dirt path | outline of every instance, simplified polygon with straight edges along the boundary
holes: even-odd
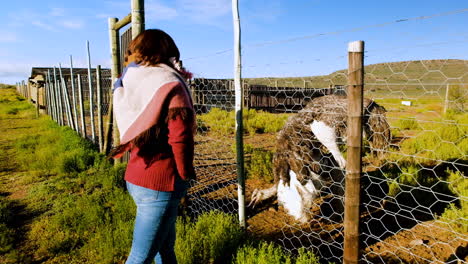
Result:
[[[13,222],[10,227],[14,229],[14,235],[13,250],[3,255],[0,255],[0,263],[35,263],[32,259],[32,244],[28,239],[28,235],[29,227],[35,216],[33,212],[29,211],[27,207],[27,194],[30,187],[26,179],[30,176],[32,172],[22,170],[17,161],[17,154],[13,147],[16,141],[21,137],[30,132],[35,123],[31,116],[25,113],[17,116],[1,116],[0,121],[0,195],[9,200],[8,206],[10,211],[13,215]]]

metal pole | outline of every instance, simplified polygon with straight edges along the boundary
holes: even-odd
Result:
[[[144,0],[132,0],[131,5],[131,16],[132,36],[132,40],[142,32],[144,31],[145,27]]]
[[[237,172],[238,186],[238,198],[239,220],[240,226],[244,228],[246,227],[245,211],[245,189],[244,166],[243,137],[243,123],[242,116],[243,106],[242,102],[243,94],[241,83],[241,38],[240,21],[238,7],[238,0],[232,0],[232,10],[234,30],[234,81],[235,91],[236,135]]]
[[[83,95],[83,91],[81,79],[81,75],[79,74],[77,75],[78,85],[78,97],[80,110],[81,128],[81,134],[83,138],[86,138],[86,128],[84,108]]]
[[[98,122],[98,137],[99,149],[101,153],[103,150],[103,126],[102,105],[102,95],[101,74],[101,66],[97,64],[96,71],[96,80],[97,102]]]
[[[61,64],[59,62],[59,67],[60,81],[63,93],[64,102],[65,104],[65,108],[67,119],[67,123],[70,128],[74,129],[74,123],[73,116],[72,116],[70,103],[67,86],[64,78],[62,72]]]
[[[348,74],[348,99],[347,156],[345,187],[345,208],[344,231],[344,252],[343,263],[348,264],[357,264],[359,261],[359,228],[360,212],[359,208],[360,204],[360,182],[362,170],[362,159],[361,155],[362,145],[362,124],[363,102],[364,74],[364,41],[350,42],[348,48],[348,59],[349,63]]]
[[[96,143],[96,137],[94,123],[94,102],[92,80],[91,61],[90,52],[89,41],[87,41],[87,51],[88,69],[88,73],[89,91],[90,111],[90,116],[91,134],[91,138],[93,143]]]
[[[73,72],[73,62],[72,55],[70,55],[70,77],[72,92],[72,105],[73,109],[74,123],[75,129],[78,133],[79,132],[78,119],[76,101],[76,94],[74,77]]]

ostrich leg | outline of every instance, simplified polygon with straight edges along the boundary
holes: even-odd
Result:
[[[248,207],[252,206],[253,209],[259,202],[269,199],[277,195],[278,182],[277,184],[276,182],[273,186],[267,189],[259,190],[260,189],[255,189],[252,194],[250,204],[249,202]]]

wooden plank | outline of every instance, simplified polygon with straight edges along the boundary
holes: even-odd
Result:
[[[115,20],[115,24],[114,22],[111,29],[114,30],[118,31],[120,29],[131,23],[132,19],[132,15],[131,13],[127,15],[127,16],[120,20],[116,20],[118,19],[116,17]],[[114,19],[114,18],[110,18],[113,19]]]

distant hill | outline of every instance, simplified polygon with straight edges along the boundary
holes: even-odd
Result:
[[[13,85],[5,84],[0,83],[0,89],[12,89],[17,88]]]
[[[365,66],[365,81],[367,89],[382,89],[392,86],[403,87],[412,87],[416,89],[420,89],[424,87],[430,87],[449,83],[454,84],[468,84],[468,60],[463,60],[447,59],[445,60],[431,60],[409,61],[382,63],[369,65]],[[247,83],[271,86],[288,87],[324,88],[333,85],[345,85],[347,82],[347,70],[340,70],[327,75],[284,78],[266,77],[268,78],[248,78],[244,79]]]

